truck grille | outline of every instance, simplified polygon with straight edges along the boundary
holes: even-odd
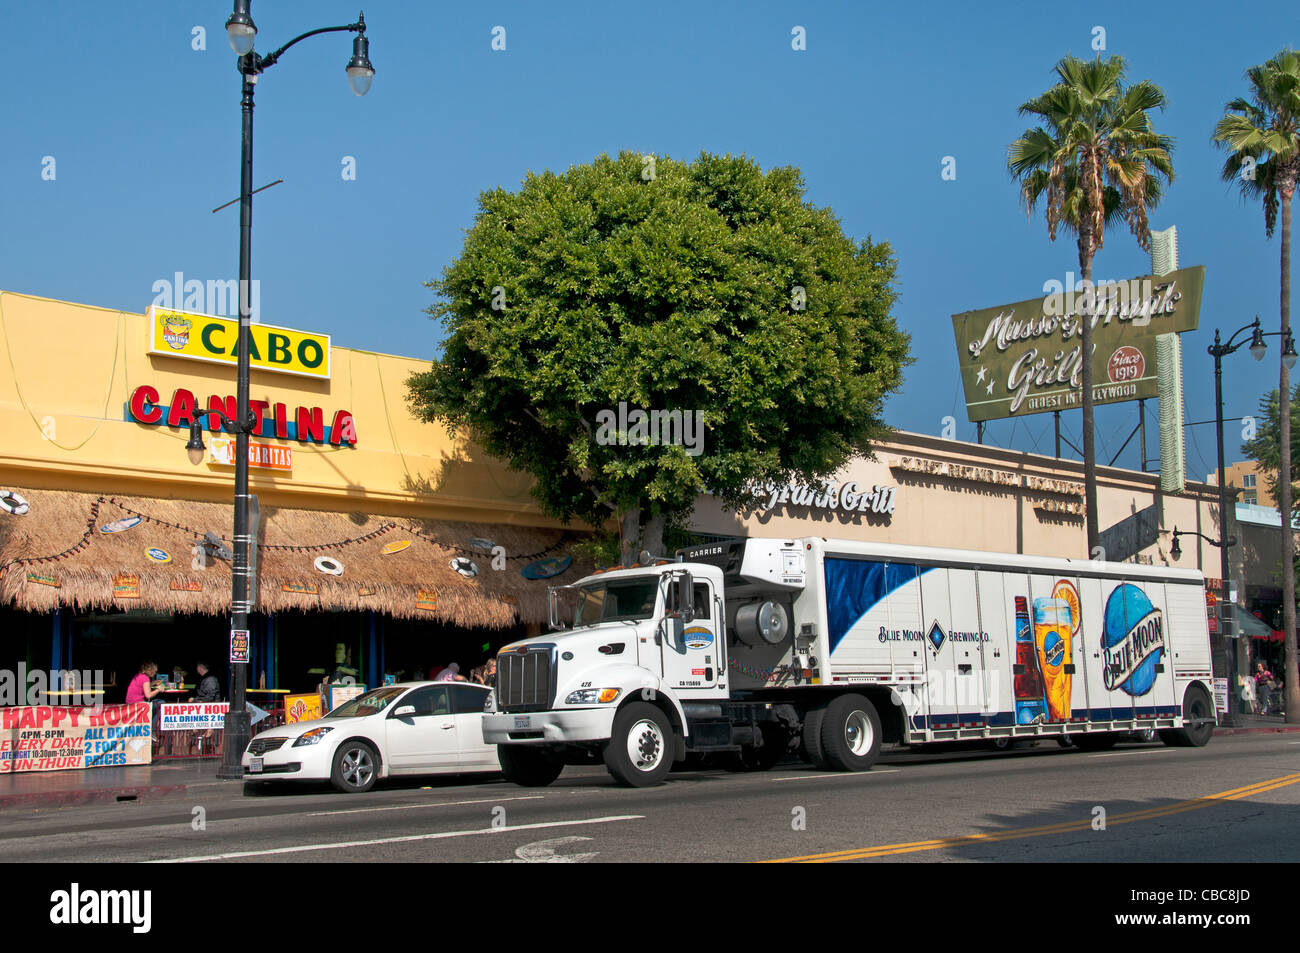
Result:
[[[555,674],[553,660],[554,644],[529,645],[526,651],[502,652],[497,658],[497,673],[495,685],[497,708],[501,711],[544,711],[553,707],[555,688]]]

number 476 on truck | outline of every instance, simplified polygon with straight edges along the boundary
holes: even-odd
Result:
[[[505,777],[527,787],[550,784],[568,764],[601,763],[624,786],[653,786],[691,753],[725,753],[737,767],[768,768],[794,749],[823,770],[862,771],[876,763],[882,743],[907,744],[983,739],[1068,738],[1084,750],[1111,747],[1124,732],[1153,729],[1167,745],[1203,747],[1216,727],[1203,575],[1198,572],[1148,566],[812,538],[734,539],[680,550],[675,559],[604,570],[549,592],[553,633],[506,646],[498,655],[497,681],[483,717],[484,739],[497,747]]]

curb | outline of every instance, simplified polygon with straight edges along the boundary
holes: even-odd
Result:
[[[0,795],[0,811],[15,808],[42,808],[91,805],[127,801],[135,802],[160,800],[183,795],[188,787],[184,784],[95,789],[73,789],[58,791],[46,791],[7,795]]]
[[[1300,725],[1291,725],[1282,724],[1273,726],[1244,728],[1224,728],[1216,727],[1214,734],[1228,736],[1233,735],[1300,732]]]

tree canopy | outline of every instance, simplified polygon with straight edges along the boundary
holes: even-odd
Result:
[[[1259,415],[1252,439],[1243,442],[1241,449],[1246,456],[1256,461],[1264,472],[1266,485],[1273,498],[1280,501],[1279,475],[1281,466],[1281,404],[1278,390],[1274,389],[1260,398]],[[1293,391],[1289,407],[1291,422],[1289,437],[1291,446],[1291,461],[1300,460],[1300,416],[1300,384]],[[1294,483],[1292,501],[1296,499]]]
[[[658,544],[664,520],[688,514],[701,490],[740,504],[758,482],[827,476],[885,432],[882,416],[885,398],[900,386],[910,341],[892,317],[896,263],[888,243],[848,239],[832,212],[805,201],[803,176],[792,166],[764,171],[745,157],[702,154],[692,163],[625,152],[557,173],[528,174],[517,191],[484,191],[461,254],[430,287],[440,298],[427,312],[447,330],[442,358],[407,382],[416,415],[466,429],[487,452],[536,477],[534,494],[548,514],[600,524],[614,516],[621,522],[625,555],[647,525],[646,545]],[[636,410],[675,412],[702,429],[702,440],[663,441],[634,424]]]

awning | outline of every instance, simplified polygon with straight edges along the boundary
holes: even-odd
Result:
[[[1276,638],[1281,639],[1281,633],[1273,630],[1250,612],[1237,605],[1233,604],[1231,608],[1235,624],[1234,629],[1238,636],[1269,640]]]
[[[372,610],[401,618],[429,618],[467,627],[500,627],[547,620],[546,586],[572,582],[591,570],[591,562],[569,553],[581,534],[558,529],[423,520],[367,514],[263,507],[260,520],[256,609],[267,613],[290,609]],[[231,592],[231,504],[10,488],[29,502],[23,516],[0,511],[0,603],[28,611],[47,612],[59,607],[138,609],[176,613],[229,613]],[[227,552],[224,557],[199,543],[210,532]]]

